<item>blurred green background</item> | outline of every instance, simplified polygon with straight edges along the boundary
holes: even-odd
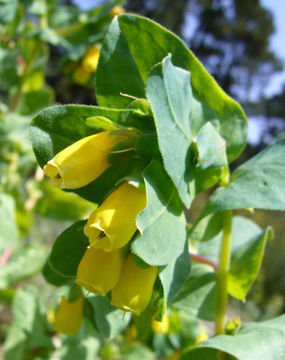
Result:
[[[259,151],[279,133],[285,129],[285,85],[282,81],[284,62],[282,55],[271,43],[276,31],[275,14],[259,0],[144,0],[114,1],[0,0],[0,252],[0,340],[2,344],[7,336],[13,338],[8,326],[11,322],[13,309],[11,305],[16,291],[29,284],[35,284],[44,298],[48,298],[52,290],[41,274],[51,244],[59,233],[73,221],[86,218],[91,208],[90,204],[76,196],[50,187],[36,163],[29,139],[29,125],[32,118],[41,108],[52,105],[71,103],[96,105],[95,89],[97,56],[106,30],[113,17],[124,9],[149,17],[171,30],[181,37],[216,79],[222,88],[242,104],[249,118],[249,144],[239,159],[232,164],[232,169]],[[285,227],[282,213],[256,211],[255,213],[243,212],[245,216],[252,218],[263,228],[270,224],[275,229],[275,238],[267,246],[261,272],[245,304],[232,302],[233,313],[239,313],[243,320],[265,320],[285,311],[284,295],[285,289],[283,253],[285,249]],[[189,215],[189,221],[195,221],[209,194],[204,192],[197,198]],[[282,0],[274,2],[280,5],[280,13],[285,12]],[[37,353],[26,358],[36,359]],[[10,359],[17,360],[16,355],[11,354]]]

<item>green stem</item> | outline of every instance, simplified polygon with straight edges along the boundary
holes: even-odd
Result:
[[[216,318],[216,335],[220,335],[225,333],[225,327],[227,311],[228,299],[228,273],[230,265],[231,236],[232,218],[232,210],[227,210],[223,212],[223,235],[220,254],[219,263],[219,267],[216,274],[217,284],[217,295]]]

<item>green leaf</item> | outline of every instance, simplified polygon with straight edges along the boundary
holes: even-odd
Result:
[[[247,294],[258,274],[261,267],[265,246],[267,241],[272,235],[272,230],[268,228],[257,235],[252,237],[245,243],[235,248],[232,253],[230,270],[228,280],[228,290],[229,294],[238,299],[244,301]]]
[[[229,294],[238,299],[243,301],[256,278],[259,272],[261,265],[266,241],[272,237],[272,232],[270,227],[263,231],[253,222],[249,219],[242,217],[236,216],[233,218],[232,231],[231,257],[228,281],[228,288]],[[222,232],[211,240],[206,242],[199,243],[198,253],[218,263]]]
[[[228,169],[226,151],[226,142],[218,133],[210,122],[207,122],[200,130],[193,144],[195,149],[197,160],[195,168],[191,171],[192,185],[195,188],[194,193],[196,194],[209,188],[218,182],[225,181],[228,176]]]
[[[164,170],[160,162],[153,160],[146,168],[142,174],[145,182],[147,195],[147,207],[137,216],[137,226],[142,235],[133,242],[131,247],[133,251],[147,263],[151,265],[165,265],[176,260],[182,254],[187,236],[186,227],[186,222],[177,193],[170,179]]]
[[[85,218],[92,212],[92,208],[88,202],[77,195],[70,192],[65,192],[59,189],[51,187],[47,181],[36,182],[37,191],[40,191],[41,197],[38,199],[34,208],[34,211],[42,216],[44,216],[58,220],[73,220],[73,221]]]
[[[24,355],[27,339],[26,333],[25,333],[24,329],[20,328],[19,327],[15,325],[11,325],[8,330],[7,333],[5,341],[4,360],[22,360]]]
[[[127,360],[138,360],[136,359],[145,360],[155,360],[155,355],[149,348],[142,344],[137,343],[139,344],[126,344],[122,347],[121,352],[122,359]]]
[[[222,335],[213,337],[184,353],[179,359],[184,360],[191,359],[196,360],[210,360],[214,359],[217,352],[216,350],[221,350],[233,356],[239,360],[254,360],[258,359],[267,360],[279,360],[285,358],[285,314],[271,320],[259,323],[249,323],[242,327],[236,336]]]
[[[159,146],[163,159],[164,167],[176,186],[181,199],[188,208],[190,205],[189,178],[187,171],[187,167],[188,159],[187,155],[191,140],[190,124],[189,120],[191,109],[192,92],[190,84],[190,76],[189,72],[174,66],[171,61],[171,56],[167,56],[163,61],[154,67],[151,71],[148,78],[146,88],[146,94],[151,106],[155,121],[157,132]]]
[[[229,209],[242,209],[251,208],[277,210],[285,210],[285,194],[283,190],[285,187],[285,179],[284,175],[285,169],[285,134],[281,134],[269,145],[262,151],[236,169],[232,175],[230,184],[226,187],[222,187],[216,190],[210,198],[202,214],[202,216],[218,211]]]
[[[43,108],[48,106],[52,104],[54,101],[54,93],[52,89],[48,87],[43,87],[45,88],[39,89],[34,91],[24,92],[21,97],[19,103],[17,107],[17,112],[24,115],[28,115],[33,114],[37,112]]]
[[[35,274],[41,270],[45,262],[47,256],[47,252],[45,248],[41,245],[35,242],[30,244],[17,247],[13,252],[8,262],[0,267],[0,288],[5,288],[14,283],[25,279]]]
[[[100,341],[98,338],[90,321],[85,318],[84,317],[82,325],[79,332],[74,336],[68,336],[64,337],[60,348],[48,359],[53,360],[76,360],[80,359],[89,360],[94,360],[98,352],[100,345]]]
[[[215,213],[205,217],[198,221],[190,228],[189,232],[189,236],[191,240],[191,244],[195,244],[199,242],[207,241],[212,239],[221,232],[223,224],[222,217],[220,213]]]
[[[191,84],[197,103],[195,114],[195,118],[191,119],[196,131],[200,129],[206,121],[212,120],[219,123],[219,133],[227,142],[227,150],[229,161],[234,160],[239,154],[246,143],[247,137],[247,123],[245,115],[239,104],[232,99],[221,89],[199,61],[179,38],[158,24],[148,19],[135,15],[126,14],[114,19],[110,26],[103,43],[96,76],[97,97],[99,105],[110,107],[124,108],[130,103],[131,99],[120,95],[122,92],[140,98],[144,97],[144,86],[151,68],[158,63],[170,53],[174,65],[189,71],[191,75]],[[208,118],[204,120],[205,114]]]
[[[172,302],[175,296],[180,289],[184,283],[189,274],[190,270],[190,259],[188,247],[188,243],[185,243],[184,251],[176,260],[169,264],[164,267],[159,273],[159,277],[163,287],[165,302],[167,308]]]
[[[173,306],[177,309],[184,311],[187,313],[207,321],[215,321],[216,299],[216,285],[215,274],[212,269],[207,266],[198,264],[192,264],[191,273],[179,292],[175,298],[173,302]]]
[[[49,264],[49,263],[47,260],[42,271],[44,277],[47,282],[55,286],[59,286],[64,285],[68,280],[69,282],[70,278],[61,276],[61,275],[53,270]]]
[[[92,306],[94,311],[94,320],[100,333],[104,336],[113,338],[124,330],[128,325],[130,321],[131,315],[130,313],[124,313],[123,311],[116,308],[110,305],[108,301],[105,297],[97,296],[89,296],[88,299]]]
[[[77,269],[81,259],[83,256],[89,243],[88,238],[84,235],[83,231],[86,221],[79,221],[74,224],[61,233],[54,243],[49,259],[49,263],[52,269],[56,272],[63,276],[67,277],[71,277],[76,275]]]
[[[18,237],[18,232],[16,223],[15,212],[15,203],[13,198],[9,195],[2,193],[4,194],[0,194],[0,230],[1,228],[0,235],[0,252],[2,252],[5,248],[9,247],[13,247],[17,243]]]
[[[24,357],[24,353],[28,352],[37,347],[41,348],[45,347],[49,348],[49,350],[53,348],[50,337],[47,333],[46,323],[43,316],[40,312],[39,295],[35,287],[31,286],[27,286],[18,290],[14,298],[12,308],[13,321],[8,331],[8,334],[5,343],[5,347],[4,360],[22,360]]]
[[[14,19],[16,15],[18,6],[18,0],[12,0],[14,1],[6,0],[1,0],[0,5],[0,23],[4,25],[6,25],[12,22]]]

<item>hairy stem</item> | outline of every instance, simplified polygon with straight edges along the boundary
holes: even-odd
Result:
[[[232,220],[232,210],[227,210],[222,213],[223,219],[223,234],[219,262],[219,267],[216,274],[217,284],[217,295],[216,318],[216,335],[225,334],[225,327],[227,311],[228,299],[228,273],[230,265],[231,236]]]

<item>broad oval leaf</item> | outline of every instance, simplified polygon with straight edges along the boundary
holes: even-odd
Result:
[[[137,216],[137,226],[142,235],[133,242],[131,247],[133,251],[147,263],[151,265],[165,265],[177,259],[183,251],[187,236],[186,227],[186,222],[176,190],[160,162],[153,160],[146,168],[142,174],[145,181],[147,196],[147,207]]]
[[[195,124],[196,131],[204,125],[204,109],[209,109],[208,114],[214,121],[219,120],[219,132],[227,142],[227,152],[230,161],[234,160],[242,150],[247,140],[247,121],[244,113],[239,104],[229,97],[219,86],[199,61],[180,39],[172,33],[151,20],[135,15],[126,14],[114,19],[110,26],[103,43],[96,76],[97,102],[102,106],[124,108],[131,102],[132,97],[144,98],[144,87],[151,68],[158,63],[170,53],[172,54],[172,60],[174,65],[191,72],[191,84],[197,103],[201,105],[196,107],[196,118],[192,120]],[[121,95],[122,92],[131,96],[130,98]]]
[[[51,253],[49,259],[49,264],[54,271],[58,273],[64,277],[71,277],[76,275],[77,270],[79,263],[85,252],[89,244],[88,238],[84,235],[83,231],[86,221],[79,221],[74,224],[61,233],[53,245]]]

